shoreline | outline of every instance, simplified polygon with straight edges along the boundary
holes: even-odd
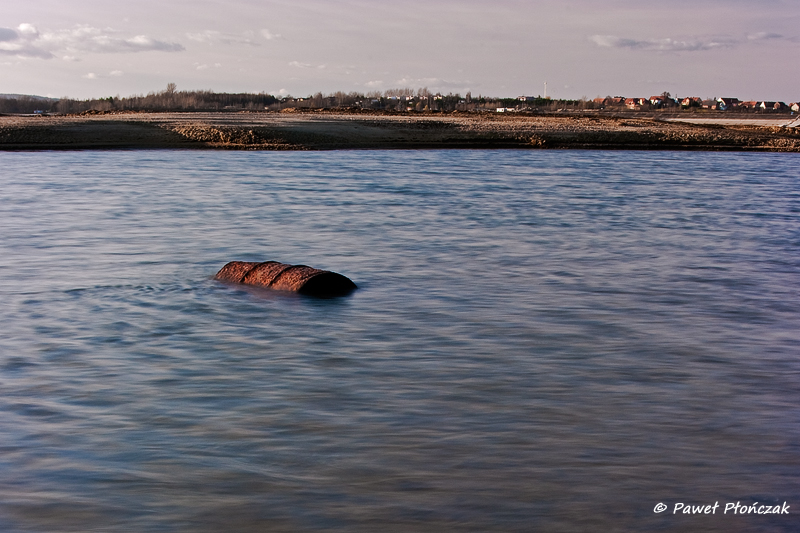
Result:
[[[252,113],[210,112],[98,114],[63,116],[0,116],[0,151],[156,149],[289,150],[431,149],[461,148],[488,149],[512,148],[528,149],[679,150],[800,152],[800,131],[795,127],[781,127],[777,118],[710,117],[641,116],[593,114],[570,115],[474,114],[469,113],[437,114],[389,114],[303,111],[291,113]]]

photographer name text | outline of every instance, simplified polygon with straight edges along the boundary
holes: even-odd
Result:
[[[745,514],[789,514],[790,505],[785,502],[781,505],[765,505],[758,502],[742,504],[738,501],[735,503],[726,503],[722,510],[722,514],[744,515]],[[719,501],[713,504],[697,505],[687,504],[680,502],[675,503],[671,514],[688,514],[692,515],[707,514],[715,514],[720,507]],[[658,514],[668,510],[669,508],[665,503],[659,503],[654,507],[654,512]]]

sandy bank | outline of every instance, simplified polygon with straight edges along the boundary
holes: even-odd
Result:
[[[784,128],[754,123],[693,123],[654,120],[650,118],[617,118],[606,116],[546,116],[453,114],[449,115],[399,115],[310,113],[139,113],[112,115],[35,117],[0,116],[0,150],[105,149],[139,149],[162,148],[205,149],[290,150],[434,148],[581,148],[604,149],[680,149],[713,150],[800,151],[800,135],[796,128]]]
[[[689,116],[685,117],[672,117],[664,119],[668,121],[699,125],[734,126],[781,127],[795,127],[800,125],[800,120],[795,116],[762,117],[760,116],[753,117],[745,115],[742,117],[741,115],[730,118],[720,117],[700,117],[698,118]]]

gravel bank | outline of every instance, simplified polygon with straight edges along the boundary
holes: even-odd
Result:
[[[624,118],[605,116],[549,116],[453,114],[449,115],[395,115],[360,113],[305,112],[301,113],[140,113],[42,117],[0,116],[0,150],[107,149],[141,149],[164,148],[199,149],[292,150],[435,148],[536,148],[644,149],[800,151],[800,134],[796,128],[774,127],[738,122],[734,124],[705,123],[701,124],[655,120],[651,118]]]

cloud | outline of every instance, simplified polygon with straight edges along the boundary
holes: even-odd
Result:
[[[119,39],[113,40],[108,40],[109,48],[101,51],[121,52],[136,51],[156,51],[173,52],[186,50],[183,46],[178,43],[161,41],[144,35],[139,35],[130,39],[124,40]]]
[[[16,40],[20,37],[15,30],[8,28],[4,28],[0,27],[0,42],[12,41]]]
[[[33,46],[27,45],[27,43],[5,42],[0,42],[0,54],[16,56],[22,58],[33,58],[50,59],[54,57],[52,53],[40,49]]]
[[[211,43],[219,40],[220,32],[209,30],[203,32],[189,33],[185,34],[187,38],[193,41],[207,43]]]
[[[275,34],[271,33],[268,29],[261,29],[261,34],[265,39],[269,40],[273,40],[280,39],[282,38],[281,34]]]
[[[36,42],[40,36],[38,31],[34,26],[24,23],[19,25],[16,30],[7,28],[0,28],[0,54],[17,56],[18,57],[27,57],[48,59],[54,57],[52,53],[37,46]]]
[[[114,30],[102,30],[89,26],[79,26],[72,29],[41,34],[35,41],[38,46],[46,50],[53,50],[73,52],[106,53],[127,53],[149,51],[176,52],[184,50],[183,46],[177,43],[158,40],[145,35],[139,35],[129,38],[119,37]]]
[[[295,61],[293,61],[288,63],[289,66],[306,69],[316,68],[317,69],[324,69],[328,67],[325,64],[317,65],[306,63]]]
[[[91,80],[102,79],[106,78],[119,77],[124,75],[123,71],[119,70],[114,70],[106,74],[98,74],[94,72],[90,72],[82,76],[83,78]]]
[[[146,35],[138,35],[125,38],[113,29],[103,30],[85,25],[63,30],[41,32],[31,24],[23,23],[18,26],[17,30],[0,29],[0,53],[17,56],[49,59],[59,55],[70,60],[75,60],[78,53],[131,53],[149,51],[174,52],[185,50],[183,46],[178,43],[159,40]]]
[[[214,30],[206,30],[202,32],[187,33],[186,37],[193,41],[212,45],[216,44],[233,45],[241,44],[253,46],[261,46],[255,39],[255,34],[249,31],[239,34],[225,33]]]
[[[18,26],[18,31],[20,35],[24,38],[29,39],[36,39],[39,35],[39,31],[32,25],[28,23],[23,23]]]
[[[783,39],[784,36],[776,33],[762,32],[758,32],[753,34],[748,35],[747,38],[750,41],[757,41],[770,40]]]
[[[711,50],[723,48],[731,48],[740,43],[735,39],[727,37],[715,38],[696,38],[688,40],[676,40],[671,38],[638,40],[609,35],[595,35],[590,38],[597,46],[608,48],[628,49],[646,51],[677,52],[689,52]]]

